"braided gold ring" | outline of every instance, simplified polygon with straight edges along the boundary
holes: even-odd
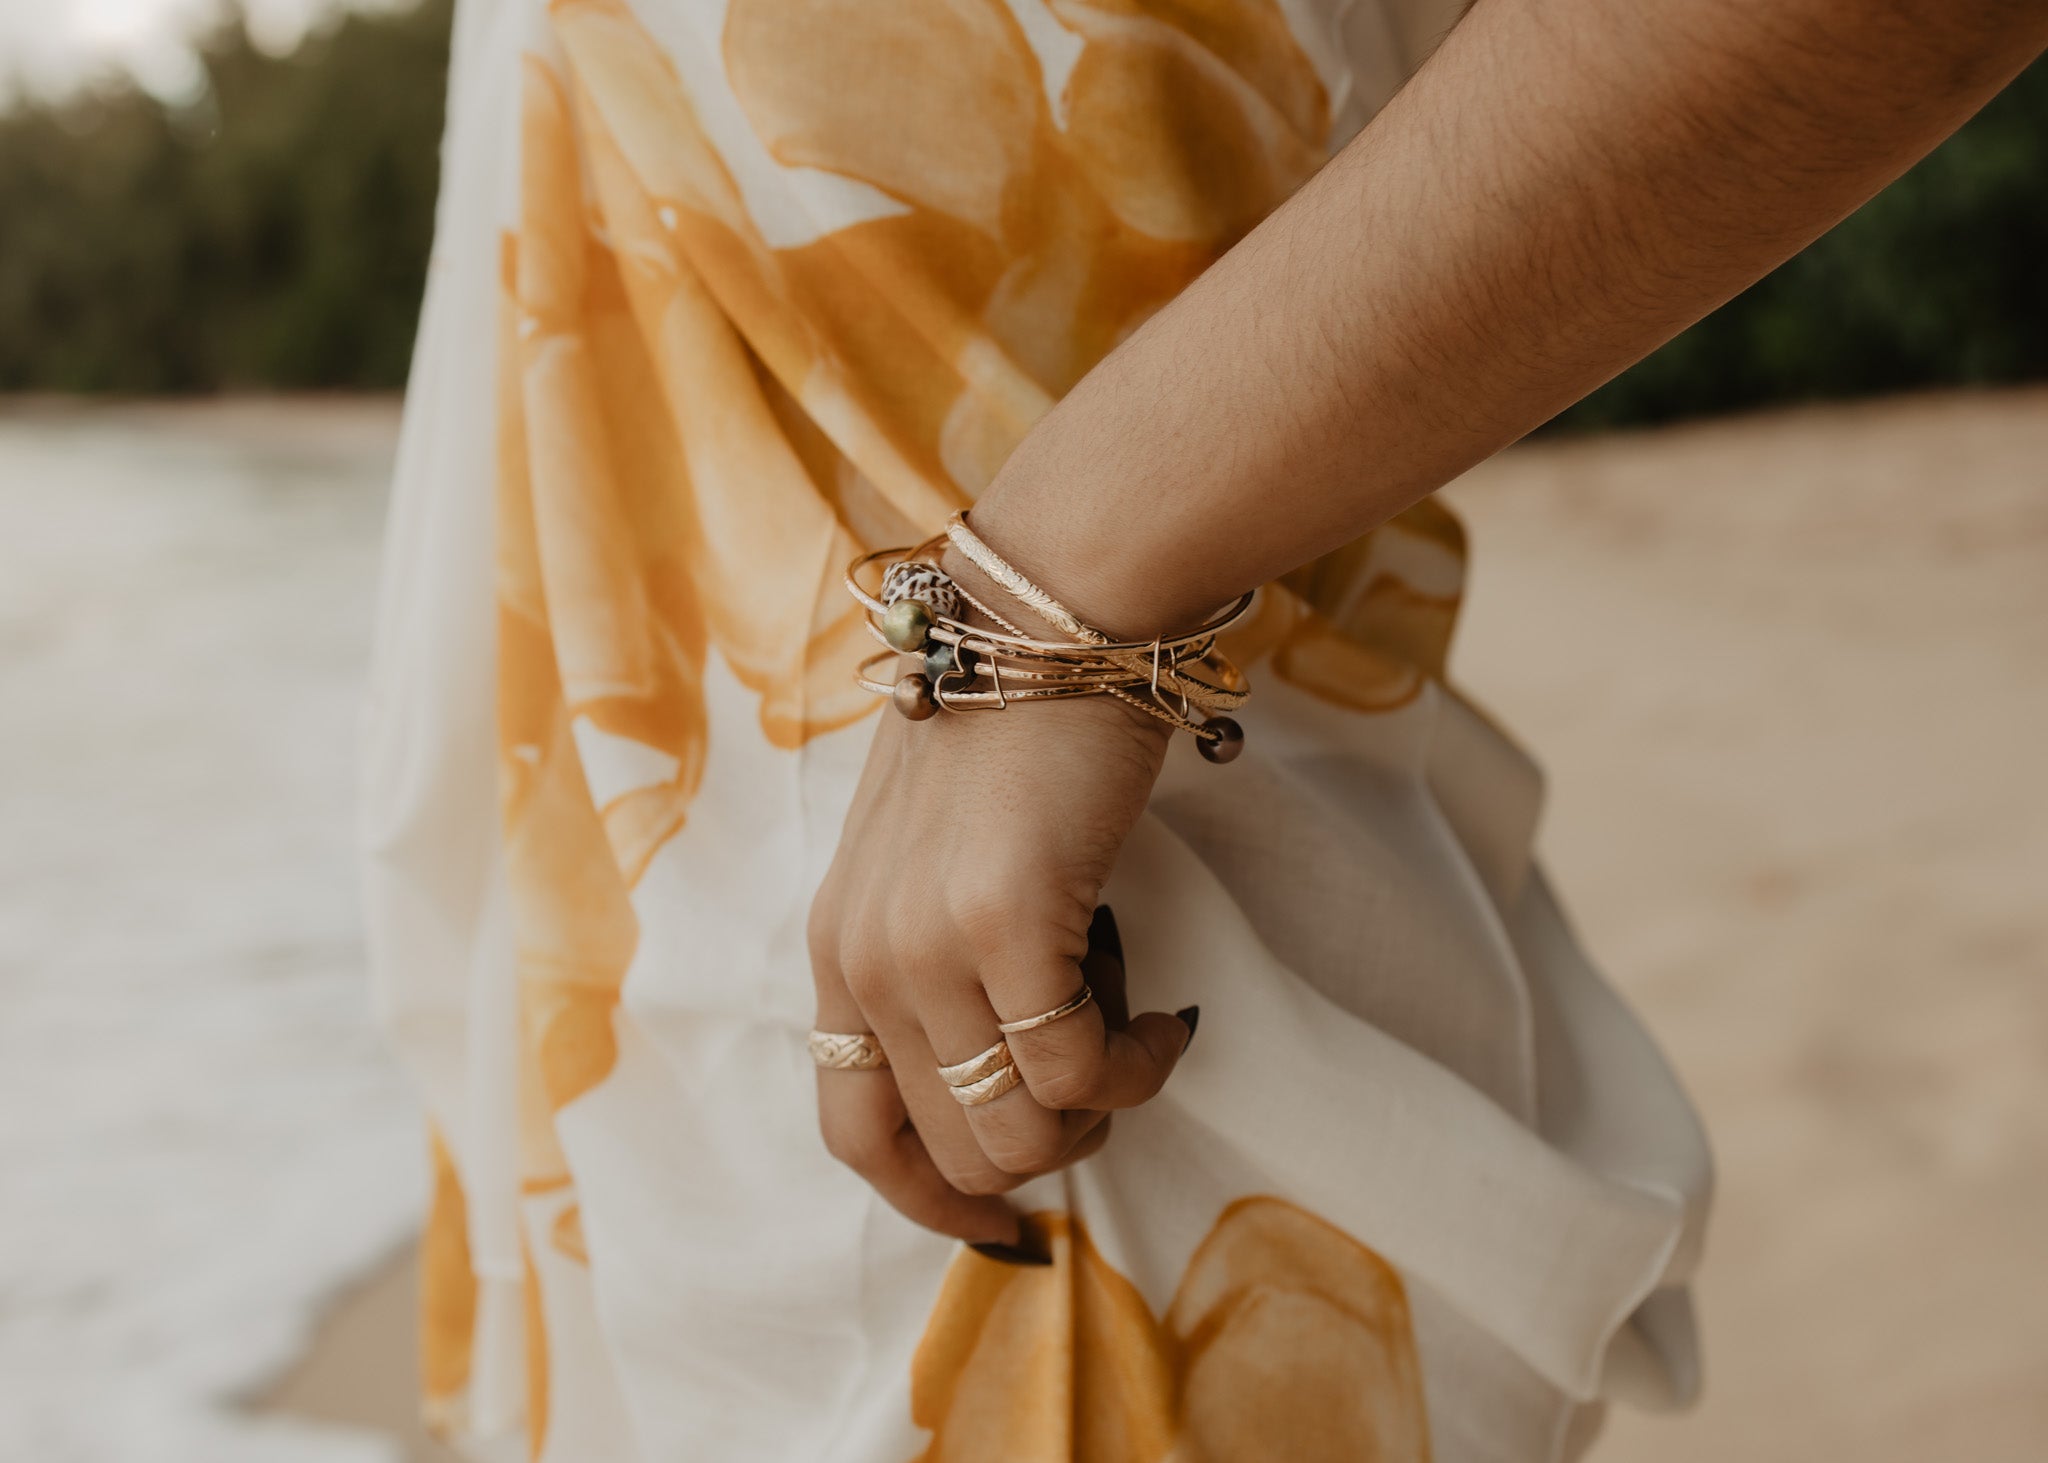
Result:
[[[888,1068],[889,1062],[886,1054],[872,1035],[867,1033],[833,1033],[812,1029],[807,1038],[807,1046],[815,1066],[821,1069],[862,1071]]]

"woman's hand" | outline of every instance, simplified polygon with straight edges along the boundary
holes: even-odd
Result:
[[[890,1059],[884,1071],[819,1071],[820,1122],[826,1145],[911,1220],[970,1242],[1013,1246],[1020,1236],[1017,1216],[996,1195],[1094,1151],[1107,1136],[1107,1110],[1138,1105],[1159,1091],[1192,1034],[1190,1025],[1164,1012],[1143,1014],[1123,1025],[1119,1001],[1099,999],[1051,1024],[1007,1037],[1023,1085],[978,1107],[957,1104],[935,1069],[981,1053],[998,1039],[997,1023],[1047,1012],[1074,997],[1083,982],[1098,894],[1156,779],[1170,733],[1162,723],[1107,697],[938,716],[915,725],[885,711],[834,860],[812,909],[810,936],[820,1030],[874,1032]]]

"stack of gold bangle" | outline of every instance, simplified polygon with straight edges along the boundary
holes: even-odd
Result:
[[[867,608],[870,631],[887,648],[861,662],[857,678],[864,688],[889,698],[904,717],[921,721],[943,710],[1007,709],[1013,702],[1107,695],[1197,737],[1200,753],[1214,763],[1230,762],[1242,748],[1243,730],[1228,714],[1247,702],[1250,688],[1241,673],[1217,648],[1217,637],[1246,616],[1254,596],[1246,593],[1193,630],[1144,642],[1120,642],[1087,625],[995,553],[972,531],[964,512],[954,515],[943,536],[989,577],[1067,639],[1051,640],[1030,636],[951,579],[936,564],[940,535],[912,547],[880,550],[855,560],[845,575],[849,591]],[[884,663],[905,654],[922,656],[922,670],[904,670],[887,683],[869,674]],[[876,562],[886,565],[879,597],[862,585],[861,574]],[[965,604],[999,629],[972,625],[957,617]]]

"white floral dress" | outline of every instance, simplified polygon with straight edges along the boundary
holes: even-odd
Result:
[[[464,0],[458,14],[440,224],[399,465],[367,733],[364,835],[378,1001],[430,1107],[438,1184],[424,1247],[426,1388],[431,1415],[485,1457],[522,1451],[550,1463],[1165,1463],[1528,1463],[1576,1456],[1609,1399],[1668,1406],[1696,1385],[1688,1296],[1710,1176],[1699,1126],[1648,1037],[1580,955],[1528,853],[1541,794],[1537,771],[1443,676],[1466,560],[1459,524],[1431,503],[1276,585],[1230,648],[1256,684],[1244,757],[1217,769],[1179,745],[1110,885],[1137,1007],[1203,1006],[1202,1036],[1161,1098],[1125,1116],[1103,1154],[1019,1192],[1057,1263],[1007,1268],[908,1224],[824,1153],[815,1130],[804,919],[861,766],[875,704],[852,685],[864,631],[837,578],[860,550],[921,539],[978,492],[1027,428],[1099,358],[1297,186],[1382,103],[1455,16],[1454,5],[1398,0]]]

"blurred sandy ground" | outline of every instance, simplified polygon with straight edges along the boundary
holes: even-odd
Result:
[[[1683,1419],[1616,1418],[1597,1463],[1772,1463],[1853,1457],[1859,1463],[2040,1463],[2048,1448],[2048,771],[2048,391],[1860,405],[1513,450],[1452,489],[1475,534],[1475,586],[1456,658],[1460,679],[1534,747],[1552,775],[1543,846],[1590,948],[1652,1023],[1703,1106],[1718,1149],[1723,1185],[1699,1300],[1708,1338],[1708,1399]],[[270,1398],[294,1413],[406,1430],[418,1459],[442,1459],[411,1430],[411,1278],[402,1255],[334,1309],[313,1349]]]
[[[1551,777],[1542,845],[1592,951],[1650,1022],[1701,1103],[1717,1153],[1721,1189],[1698,1296],[1706,1334],[1707,1397],[1696,1415],[1674,1421],[1616,1418],[1597,1463],[1792,1463],[2037,1463],[2048,1458],[2048,723],[2048,391],[1859,405],[1510,452],[1457,488],[1475,539],[1475,588],[1456,672],[1538,752]]]
[[[53,1463],[366,1463],[389,1455],[361,1440],[247,1418],[232,1406],[302,1349],[337,1283],[372,1266],[417,1224],[422,1156],[414,1102],[370,1026],[352,857],[352,745],[394,417],[389,403],[95,407],[7,402],[0,412],[0,1459]]]

